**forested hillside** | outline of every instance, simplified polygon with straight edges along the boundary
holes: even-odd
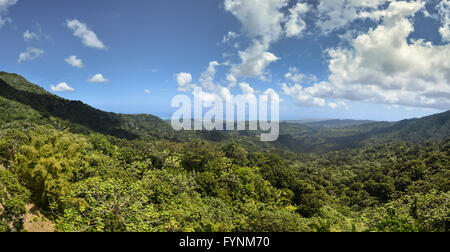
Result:
[[[91,131],[127,139],[136,139],[140,137],[148,137],[159,138],[170,137],[174,133],[167,123],[157,117],[149,115],[129,115],[109,113],[98,110],[87,105],[79,101],[70,101],[59,97],[49,93],[40,87],[29,82],[21,76],[4,72],[0,72],[0,97],[17,102],[34,110],[40,113],[42,117],[47,118],[54,117],[66,121],[66,126],[77,132],[85,133]],[[13,115],[20,111],[8,112]]]
[[[35,205],[55,227],[55,231],[96,231],[100,232],[143,231],[148,232],[177,231],[258,231],[301,231],[326,232],[333,231],[426,232],[449,231],[450,221],[450,133],[449,128],[450,112],[396,123],[378,122],[335,122],[310,124],[282,123],[279,142],[267,144],[257,141],[256,132],[174,132],[166,122],[151,115],[125,115],[102,112],[80,102],[69,101],[54,95],[14,74],[0,73],[0,231],[24,231],[27,204]]]

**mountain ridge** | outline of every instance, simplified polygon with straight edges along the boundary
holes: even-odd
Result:
[[[39,86],[28,81],[23,77],[17,74],[11,74],[4,72],[0,72],[0,96],[10,100],[15,101],[28,106],[41,113],[46,114],[84,126],[93,131],[126,139],[134,139],[147,136],[156,137],[163,132],[157,129],[162,129],[170,134],[171,128],[162,120],[155,116],[139,114],[133,115],[120,114],[102,111],[80,101],[72,101],[52,94]]]
[[[417,142],[436,141],[448,138],[450,130],[450,111],[421,118],[408,119],[397,122],[380,122],[357,120],[331,120],[301,123],[284,121],[280,123],[280,136],[278,140],[268,145],[257,142],[257,132],[244,131],[234,132],[222,132],[218,131],[206,132],[174,131],[167,122],[154,115],[142,114],[121,114],[102,111],[80,101],[72,101],[50,93],[38,85],[30,82],[20,75],[6,72],[0,72],[0,97],[5,100],[0,100],[4,107],[13,108],[19,104],[12,105],[10,101],[22,104],[40,113],[43,118],[55,117],[64,121],[68,128],[74,128],[81,132],[90,131],[130,140],[141,138],[162,139],[177,141],[196,138],[218,142],[225,141],[243,141],[249,146],[259,146],[281,148],[296,152],[330,151],[348,148],[357,148],[372,143],[382,143],[392,141]],[[19,115],[13,115],[8,116],[16,117]],[[8,114],[8,110],[3,112]],[[34,115],[36,119],[39,115]]]

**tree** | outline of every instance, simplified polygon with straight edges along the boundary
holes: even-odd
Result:
[[[24,222],[24,216],[26,212],[25,206],[29,199],[30,193],[27,189],[20,185],[17,177],[10,172],[6,170],[0,170],[0,232],[11,231],[22,231]]]

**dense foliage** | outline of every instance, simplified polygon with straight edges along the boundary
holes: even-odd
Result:
[[[1,133],[0,148],[6,170],[0,173],[1,183],[7,187],[1,195],[0,202],[7,211],[3,211],[2,217],[3,223],[15,222],[15,228],[20,229],[20,218],[24,213],[24,205],[29,199],[50,214],[59,231],[372,231],[448,231],[449,213],[449,156],[450,142],[424,145],[387,145],[370,147],[366,149],[339,151],[320,156],[311,154],[282,159],[274,154],[257,152],[249,153],[241,145],[234,143],[222,146],[202,140],[189,143],[177,143],[165,141],[126,141],[97,134],[85,136],[57,130],[48,125],[26,130],[6,130]]]

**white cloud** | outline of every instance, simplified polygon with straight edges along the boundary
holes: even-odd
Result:
[[[283,93],[293,98],[297,105],[302,106],[308,106],[306,107],[314,106],[323,107],[327,104],[325,99],[316,97],[310,92],[312,90],[304,89],[302,85],[296,84],[294,86],[290,86],[284,83],[282,85],[282,89]]]
[[[240,51],[239,55],[242,63],[238,65],[233,65],[231,72],[234,77],[242,76],[247,77],[259,77],[265,73],[265,69],[273,62],[279,59],[272,53],[268,52],[271,43],[279,39],[283,33],[282,23],[284,22],[285,17],[281,10],[284,7],[288,4],[288,0],[268,0],[264,1],[254,0],[225,0],[225,9],[231,13],[241,22],[243,33],[253,41],[249,47],[244,51]]]
[[[289,9],[286,0],[269,0],[265,1],[251,0],[225,0],[225,9],[236,17],[242,25],[241,35],[247,37],[251,43],[245,49],[238,52],[240,62],[232,63],[230,58],[223,65],[213,60],[198,80],[204,90],[206,99],[214,97],[244,97],[255,93],[251,85],[245,82],[239,84],[242,95],[233,96],[229,90],[238,83],[240,77],[254,77],[266,81],[271,74],[266,70],[272,63],[281,59],[269,51],[271,45],[283,36],[288,37],[300,36],[306,29],[305,17],[308,11],[316,11],[320,19],[315,24],[321,32],[326,34],[344,27],[358,19],[371,19],[373,27],[367,31],[349,31],[340,37],[346,39],[345,47],[339,47],[326,50],[325,54],[329,57],[329,79],[319,83],[316,76],[301,73],[292,66],[284,76],[289,84],[282,84],[282,92],[292,97],[296,103],[302,106],[315,106],[349,110],[350,101],[363,101],[387,104],[446,109],[450,107],[450,76],[449,45],[434,45],[423,40],[412,41],[409,36],[414,30],[411,17],[420,11],[424,11],[424,1],[358,0],[338,0],[322,1],[315,7],[299,2]],[[180,91],[191,91],[197,86],[192,83],[192,75],[182,72],[177,78]],[[219,65],[232,67],[226,75],[226,88],[214,81],[216,69]],[[223,42],[229,42],[236,34],[231,32],[225,36]],[[442,11],[441,17],[449,13]],[[441,31],[444,39],[446,33]]]
[[[239,84],[241,94],[233,95],[230,90],[236,83],[236,78],[231,74],[227,74],[227,81],[230,82],[227,88],[221,85],[221,84],[214,81],[215,76],[217,71],[216,68],[225,64],[221,64],[216,61],[211,61],[205,71],[201,75],[199,79],[200,86],[192,83],[192,76],[188,73],[180,73],[175,75],[178,85],[178,90],[185,92],[192,92],[193,95],[201,96],[203,102],[206,107],[210,106],[218,100],[226,101],[256,103],[257,101],[255,94],[256,92],[249,83],[243,82]],[[270,94],[279,100],[279,97],[273,89],[269,89],[263,94]],[[195,93],[200,92],[202,93]]]
[[[383,20],[380,24],[376,27],[350,41],[350,48],[337,48],[328,50],[330,75],[328,82],[322,82],[305,89],[298,85],[291,87],[284,85],[283,89],[286,94],[291,95],[298,103],[315,104],[321,106],[325,105],[325,99],[363,101],[386,104],[442,109],[450,109],[450,44],[437,45],[421,40],[414,41],[409,39],[410,34],[414,31],[414,27],[409,18],[422,9],[425,3],[421,1],[399,1],[391,3],[387,9],[374,11],[370,15],[362,14],[370,18]],[[316,98],[323,100],[320,102],[314,102]]]
[[[18,1],[19,0],[0,0],[0,28],[10,19],[7,17],[5,17],[5,15],[10,7],[14,6]]]
[[[305,75],[298,72],[297,68],[293,67],[290,67],[289,70],[289,72],[285,74],[285,76],[286,80],[290,81],[294,83],[302,83],[306,78],[306,76]]]
[[[266,75],[270,75],[265,69],[272,63],[280,59],[269,51],[271,43],[276,41],[285,34],[284,28],[283,24],[287,21],[281,8],[287,7],[288,0],[268,0],[264,1],[256,0],[225,0],[224,6],[226,10],[235,16],[240,22],[242,26],[241,35],[234,32],[229,32],[224,38],[222,42],[226,43],[242,35],[248,38],[250,42],[247,48],[238,52],[240,62],[236,64],[228,61],[222,64],[215,61],[211,61],[208,67],[201,75],[199,79],[199,83],[202,90],[203,100],[210,101],[218,97],[226,101],[237,99],[247,99],[256,100],[255,95],[255,90],[251,87],[249,83],[243,82],[239,84],[242,94],[232,95],[230,89],[236,86],[239,77],[254,77],[267,80]],[[192,76],[185,73],[181,73],[176,76],[180,91],[191,91],[198,86],[192,83]],[[230,66],[230,70],[226,75],[226,87],[214,81],[217,66]],[[265,91],[271,94],[276,91],[272,90]],[[223,56],[228,58],[229,54]]]
[[[151,94],[151,90],[147,89],[146,89],[143,91],[147,94]]]
[[[284,76],[287,81],[297,84],[312,83],[314,83],[318,80],[316,76],[312,75],[306,75],[299,72],[297,68],[293,67],[290,67],[288,72]]]
[[[41,26],[40,23],[36,23],[36,32],[32,31],[29,29],[26,30],[23,34],[23,38],[25,42],[29,42],[33,40],[39,40],[43,39],[47,40],[51,40],[51,38],[50,36],[45,34],[43,31]]]
[[[340,101],[338,102],[330,102],[328,103],[328,107],[334,110],[340,108],[342,108],[346,110],[349,110],[349,106],[344,101]]]
[[[202,101],[206,104],[211,104],[219,98],[224,101],[236,101],[236,99],[242,101],[246,101],[255,102],[256,98],[254,89],[248,83],[242,82],[239,86],[242,92],[241,94],[237,95],[232,95],[230,89],[232,87],[236,84],[236,78],[231,74],[227,74],[227,80],[230,82],[228,87],[225,87],[218,83],[214,81],[215,75],[217,71],[216,68],[222,65],[216,61],[211,61],[208,66],[206,70],[202,73],[199,79],[200,86],[192,83],[192,78],[191,74],[187,73],[180,73],[175,75],[178,85],[178,90],[185,92],[192,92],[192,94],[196,94],[195,92],[199,92],[200,90],[196,88],[201,88],[201,93],[196,93],[202,96]]]
[[[419,0],[410,2],[403,1],[399,1],[390,3],[389,8],[382,10],[378,10],[370,12],[361,12],[359,15],[360,18],[369,18],[377,20],[382,19],[385,25],[393,25],[398,21],[402,20],[406,17],[412,16],[420,10],[425,7],[425,2]]]
[[[229,88],[225,87],[224,87],[218,83],[215,83],[214,80],[216,73],[216,68],[221,65],[221,64],[216,61],[211,61],[209,64],[208,68],[202,73],[199,79],[199,83],[201,84],[201,87],[204,91],[206,93],[217,96],[224,100],[227,100],[232,98],[231,92],[230,92]],[[198,87],[195,85],[193,85],[193,88]],[[206,96],[209,97],[211,96]]]
[[[236,95],[234,96],[230,96],[230,101],[231,99],[235,102],[239,104],[243,104],[247,103],[252,105],[256,105],[255,108],[256,108],[258,100],[256,96],[255,95],[255,90],[251,87],[249,83],[243,82],[239,84],[239,86],[241,90],[241,94]]]
[[[248,36],[253,38],[262,37],[266,42],[277,40],[281,35],[283,30],[281,24],[284,18],[284,16],[280,9],[288,4],[288,0],[267,0],[263,1],[257,0],[225,0],[225,9],[234,15],[242,24],[244,33]]]
[[[434,46],[430,42],[418,41],[408,42],[408,37],[414,30],[413,26],[407,17],[412,16],[423,7],[423,3],[417,2],[395,2],[390,5],[383,15],[384,19],[383,24],[365,34],[358,36],[352,43],[353,50],[349,51],[340,49],[330,50],[330,69],[331,73],[330,80],[336,88],[338,95],[347,98],[358,100],[366,100],[383,103],[411,106],[420,106],[440,108],[448,108],[450,95],[450,63],[448,59],[450,55],[450,45]]]
[[[317,11],[319,16],[319,20],[316,25],[326,34],[338,29],[342,28],[359,18],[361,19],[360,12],[365,11],[372,11],[377,10],[380,5],[393,1],[391,0],[321,0],[317,7]]]
[[[17,0],[0,0],[0,12],[8,11],[7,10],[8,8],[14,5],[19,1]]]
[[[37,48],[29,47],[26,50],[26,51],[20,53],[18,60],[18,63],[21,63],[25,61],[32,60],[36,59],[41,56],[45,53],[45,51]]]
[[[202,103],[210,105],[217,101],[219,97],[215,94],[210,92],[207,92],[201,89],[194,89],[192,93],[192,95],[199,97],[201,97],[201,99]]]
[[[39,38],[37,34],[33,32],[31,32],[28,30],[27,30],[23,33],[23,37],[25,41],[29,41],[34,39],[38,39]]]
[[[237,32],[230,31],[227,33],[228,34],[224,36],[222,43],[227,43],[231,41],[232,40],[237,39],[235,38],[239,37],[239,34],[235,33]]]
[[[308,12],[308,5],[304,3],[297,3],[297,5],[290,10],[290,15],[288,20],[285,25],[286,32],[286,36],[289,37],[296,37],[300,36],[303,31],[307,28],[307,25],[302,16],[307,12]]]
[[[62,82],[55,86],[53,85],[51,86],[51,90],[54,92],[72,92],[76,90],[74,89],[67,84],[68,83]]]
[[[240,85],[239,85],[243,94],[253,94],[255,93],[254,89],[250,86],[250,84],[243,82],[244,83],[240,83]]]
[[[228,85],[230,88],[236,86],[237,80],[235,76],[233,74],[229,73],[226,76],[226,80],[228,81]]]
[[[85,46],[97,49],[105,50],[107,49],[103,42],[99,40],[96,34],[96,33],[89,29],[85,23],[83,23],[76,19],[72,19],[74,20],[67,20],[66,23],[67,27],[73,31],[73,35],[78,37],[82,39],[82,42]]]
[[[450,23],[443,26],[439,29],[440,34],[441,34],[443,41],[448,42],[450,42]]]
[[[181,91],[187,91],[190,89],[190,85],[192,81],[192,76],[190,73],[182,72],[175,75],[175,76],[178,86],[178,90]]]
[[[78,68],[82,68],[84,67],[83,63],[81,59],[77,58],[77,56],[73,55],[65,59],[65,62],[69,64],[74,67]]]
[[[246,77],[258,78],[262,80],[271,79],[265,76],[269,74],[266,70],[270,65],[281,59],[273,53],[269,52],[271,44],[279,40],[282,36],[293,37],[298,37],[306,28],[306,23],[303,18],[309,9],[307,4],[303,3],[298,3],[286,11],[285,10],[288,6],[289,0],[267,0],[263,1],[257,0],[225,0],[225,10],[231,13],[239,20],[242,26],[242,35],[250,38],[251,42],[249,46],[244,50],[239,51],[240,64],[233,64],[229,74],[235,78]],[[225,37],[224,41],[228,40]]]
[[[442,0],[438,6],[437,7],[439,11],[439,13],[441,17],[442,26],[439,30],[440,33],[444,42],[450,42],[450,0]]]
[[[242,63],[238,65],[234,65],[231,71],[235,76],[254,77],[259,77],[264,74],[265,74],[265,70],[271,63],[279,60],[279,58],[266,50],[270,49],[268,44],[264,44],[257,40],[254,40],[252,45],[245,51],[240,51],[239,54]]]
[[[216,73],[216,67],[221,65],[216,61],[211,61],[213,62],[210,62],[208,67],[206,71],[202,73],[200,78],[199,81],[203,88],[209,91],[211,91],[215,89],[216,85],[214,82],[214,78]]]
[[[283,102],[283,101],[279,96],[279,95],[274,89],[270,88],[268,89],[267,90],[263,92],[263,95],[267,97],[271,97],[271,100],[272,98],[274,102],[279,103]],[[266,99],[265,99],[266,101],[268,100]]]
[[[332,103],[328,103],[328,105],[331,109],[335,109],[339,106],[335,103],[331,102]]]
[[[89,82],[94,83],[104,83],[109,82],[109,80],[105,78],[102,74],[96,74],[94,75],[88,79]]]

